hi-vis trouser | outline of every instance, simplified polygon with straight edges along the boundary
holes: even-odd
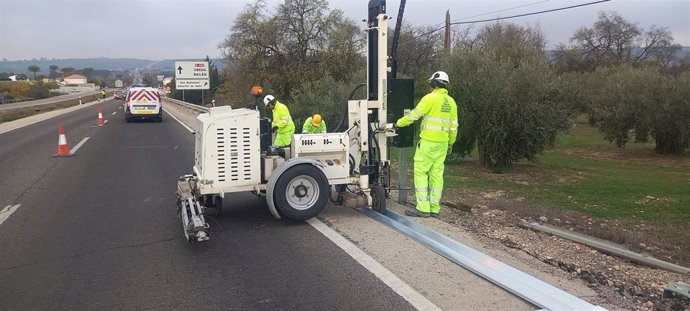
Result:
[[[417,145],[414,157],[414,178],[415,194],[417,203],[416,208],[419,212],[428,213],[439,213],[443,186],[444,162],[447,154],[448,146],[448,142],[433,142],[422,139],[421,138]]]

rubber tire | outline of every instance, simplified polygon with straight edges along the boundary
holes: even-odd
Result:
[[[385,189],[381,185],[373,184],[369,186],[371,190],[370,194],[373,200],[372,205],[372,209],[380,213],[384,213],[386,210],[386,196]]]
[[[204,195],[201,199],[202,204],[205,208],[204,209],[204,215],[215,217],[222,215],[222,197],[215,195]]]
[[[324,209],[329,199],[330,189],[327,178],[320,169],[310,164],[300,164],[289,168],[279,177],[273,190],[273,196],[275,205],[278,211],[287,219],[301,221],[315,217]],[[319,189],[319,195],[315,202],[309,207],[303,210],[297,209],[291,206],[286,196],[288,185],[293,179],[300,176],[308,176],[314,179]]]
[[[215,195],[217,196],[214,196],[214,204],[216,211],[217,209],[216,216],[221,216],[223,213],[223,198],[219,196]]]

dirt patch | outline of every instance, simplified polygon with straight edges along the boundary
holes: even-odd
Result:
[[[634,251],[650,254],[660,259],[687,266],[690,261],[689,251],[690,237],[686,236],[676,240],[680,245],[669,246],[669,233],[677,235],[688,229],[661,226],[645,222],[629,222],[605,220],[597,220],[570,211],[556,210],[537,207],[513,200],[503,193],[495,192],[486,193],[465,190],[463,191],[448,191],[443,195],[448,207],[442,210],[441,219],[465,228],[495,243],[523,251],[541,261],[559,268],[570,274],[570,278],[578,278],[600,293],[599,299],[605,299],[626,310],[689,310],[690,301],[680,297],[663,298],[664,290],[669,282],[676,281],[690,282],[690,276],[642,266],[616,257],[607,255],[583,245],[543,233],[520,227],[521,221],[537,221],[551,224],[625,245]]]

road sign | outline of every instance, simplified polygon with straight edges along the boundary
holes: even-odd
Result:
[[[179,61],[175,61],[175,79],[209,79],[209,70],[208,62],[201,62]]]
[[[175,71],[176,89],[206,90],[210,89],[209,72],[209,67],[208,62],[182,61],[175,61]]]
[[[206,90],[210,89],[210,84],[208,80],[197,80],[183,79],[181,80],[176,80],[176,89],[181,90]]]

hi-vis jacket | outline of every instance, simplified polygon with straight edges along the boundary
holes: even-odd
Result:
[[[423,117],[421,124],[420,138],[432,142],[445,142],[451,145],[455,143],[457,136],[458,120],[456,103],[453,98],[448,95],[447,89],[443,88],[436,88],[430,93],[424,96],[415,108],[397,121],[396,124],[399,127],[404,127]]]
[[[289,111],[286,105],[283,104],[276,100],[275,106],[272,112],[273,119],[272,123],[272,127],[278,127],[277,133],[286,133],[291,131],[294,132],[295,127]]]

